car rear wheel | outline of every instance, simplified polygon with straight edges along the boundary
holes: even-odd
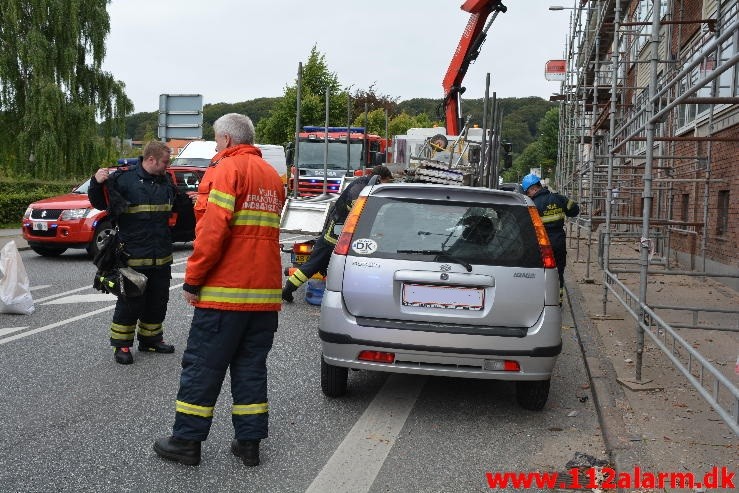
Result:
[[[550,387],[550,380],[545,380],[541,381],[522,381],[516,382],[516,396],[518,404],[525,409],[535,411],[539,411],[543,409],[547,401]]]
[[[321,356],[321,387],[324,394],[329,397],[339,397],[345,395],[347,390],[348,369],[344,367],[339,367],[331,365],[325,362],[323,356]]]
[[[65,252],[68,248],[58,247],[35,246],[31,246],[31,249],[38,254],[42,256],[49,257],[55,257],[60,255]]]
[[[96,256],[100,249],[104,240],[113,233],[113,227],[111,222],[107,220],[103,220],[97,226],[92,240],[87,247],[87,253],[92,259]]]

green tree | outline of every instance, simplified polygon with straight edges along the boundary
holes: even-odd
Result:
[[[329,96],[329,125],[338,126],[346,126],[347,116],[347,105],[348,91],[342,90],[336,74],[330,71],[324,57],[314,44],[308,60],[303,66],[302,72],[301,107],[301,126],[308,125],[318,125],[323,126],[325,122],[325,95],[328,90]],[[269,116],[260,120],[256,129],[258,141],[262,143],[283,144],[292,140],[294,136],[297,95],[297,78],[294,84],[285,88],[283,97],[275,104]]]
[[[115,153],[113,136],[123,134],[123,118],[134,109],[125,93],[123,84],[101,69],[105,51],[105,40],[110,28],[107,10],[108,0],[3,0],[0,4],[0,124],[0,159],[9,175],[39,177],[80,176],[86,174]],[[96,119],[104,121],[101,139]]]
[[[552,176],[555,169],[558,149],[559,115],[558,107],[551,107],[539,121],[536,126],[538,138],[526,146],[520,154],[514,160],[512,168],[503,173],[504,181],[520,181],[520,178],[529,173],[531,167],[540,167],[545,177]]]

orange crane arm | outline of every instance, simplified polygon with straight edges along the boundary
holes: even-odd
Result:
[[[470,18],[464,30],[443,81],[445,117],[446,121],[446,130],[448,135],[456,135],[460,132],[459,96],[466,90],[461,85],[470,63],[476,59],[480,52],[480,48],[486,37],[486,32],[499,12],[506,12],[507,8],[498,0],[466,0],[460,8],[471,14]],[[485,22],[492,12],[496,13],[486,26]]]

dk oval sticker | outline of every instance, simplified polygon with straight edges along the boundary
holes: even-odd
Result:
[[[352,242],[351,247],[354,252],[360,255],[368,255],[373,253],[377,250],[378,246],[374,240],[370,239],[363,239],[357,239]]]

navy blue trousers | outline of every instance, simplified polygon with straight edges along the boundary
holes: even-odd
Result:
[[[233,404],[232,409],[232,420],[236,438],[240,440],[256,440],[268,437],[267,367],[266,363],[278,322],[277,311],[259,312],[231,311],[195,308],[187,345],[183,357],[179,391],[177,395],[175,422],[173,428],[173,437],[185,440],[204,441],[208,436],[213,417],[213,412],[227,369],[230,369]]]
[[[134,298],[127,298],[119,297],[116,304],[110,331],[110,338],[111,346],[118,347],[132,347],[134,340],[134,336],[138,325],[137,339],[144,344],[153,345],[163,340],[163,332],[162,323],[166,316],[171,276],[171,265],[148,269],[134,269],[147,276],[146,290],[142,296]]]

